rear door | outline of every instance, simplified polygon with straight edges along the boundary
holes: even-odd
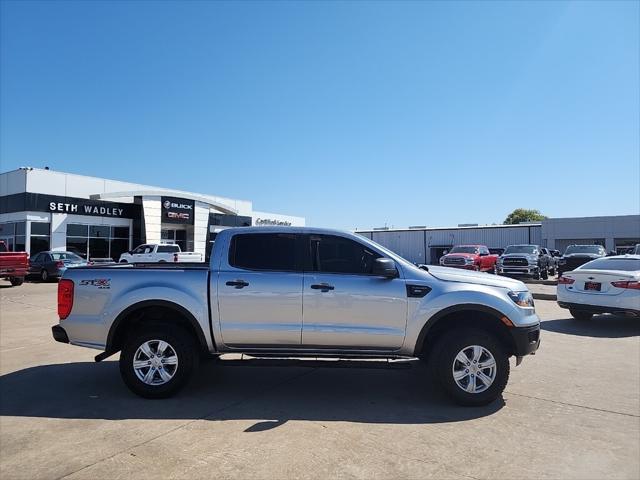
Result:
[[[303,302],[303,324],[302,345],[340,349],[393,350],[400,348],[405,337],[408,300],[404,278],[390,279],[372,275],[373,260],[384,255],[367,246],[350,238],[334,235],[316,234],[306,236],[305,249],[306,254]]]
[[[227,257],[221,260],[218,282],[218,295],[221,333],[223,342],[230,347],[245,347],[274,348],[286,346],[299,346],[301,342],[302,324],[302,292],[303,276],[299,252],[299,235],[292,233],[237,233],[231,237]]]

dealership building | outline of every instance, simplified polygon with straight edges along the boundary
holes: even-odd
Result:
[[[121,254],[142,243],[176,243],[185,251],[194,251],[207,255],[218,231],[228,227],[259,225],[281,225],[304,226],[306,220],[302,217],[255,211],[251,201],[226,198],[207,194],[195,193],[28,167],[0,174],[0,239],[13,251],[28,251],[31,255],[46,250],[65,250],[74,252],[86,258],[110,258],[117,260]]]
[[[548,218],[539,223],[531,223],[515,225],[470,225],[440,228],[414,227],[406,229],[394,229],[382,228],[356,232],[394,251],[405,258],[416,263],[437,264],[440,257],[454,245],[465,244],[480,244],[492,248],[504,248],[509,245],[520,244],[535,244],[562,252],[571,244],[598,244],[604,246],[607,251],[625,252],[632,246],[640,242],[640,215],[587,217],[569,218]]]

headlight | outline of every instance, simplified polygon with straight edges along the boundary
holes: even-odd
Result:
[[[500,256],[497,260],[497,261],[498,264],[502,264],[503,262],[503,260]]]
[[[444,263],[444,257],[441,257],[439,261],[440,265],[443,265]]]
[[[465,258],[465,263],[468,264],[472,264],[474,263],[474,259],[470,258],[466,257],[468,258]]]
[[[523,292],[517,292],[509,291],[508,294],[511,299],[519,306],[525,308],[534,308],[534,300],[532,295],[529,291]]]

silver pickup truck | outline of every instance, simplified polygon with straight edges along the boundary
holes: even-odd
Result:
[[[217,237],[208,266],[191,264],[84,267],[67,270],[59,284],[58,301],[59,324],[51,327],[56,341],[103,350],[96,362],[120,351],[120,371],[125,384],[136,394],[149,398],[169,397],[186,383],[201,356],[237,352],[255,356],[381,358],[419,358],[428,362],[433,377],[456,402],[467,405],[485,405],[500,396],[509,378],[509,356],[516,356],[518,365],[523,356],[534,353],[539,345],[540,326],[531,295],[522,282],[483,273],[431,266],[423,270],[363,236],[325,229],[282,227],[250,227],[224,230]]]

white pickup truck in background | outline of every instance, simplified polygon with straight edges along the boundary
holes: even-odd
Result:
[[[119,259],[119,263],[153,263],[200,262],[204,261],[202,253],[192,252],[182,252],[179,245],[173,244],[143,244],[128,252],[121,254]]]

